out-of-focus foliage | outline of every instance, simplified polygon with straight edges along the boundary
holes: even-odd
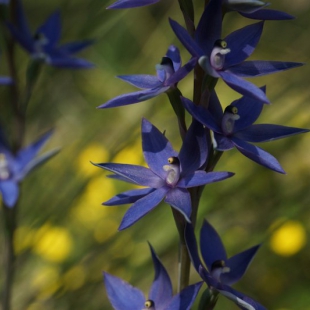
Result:
[[[169,206],[163,204],[129,229],[118,233],[117,228],[127,207],[105,207],[100,204],[119,192],[134,188],[127,184],[107,178],[104,171],[91,165],[90,161],[97,162],[109,161],[136,164],[143,164],[139,129],[142,115],[167,134],[177,150],[180,144],[176,120],[164,94],[154,99],[127,107],[96,111],[96,107],[116,95],[135,90],[130,86],[114,77],[119,74],[154,73],[154,66],[172,42],[182,48],[169,27],[167,19],[171,17],[183,23],[176,0],[167,0],[146,8],[108,11],[104,8],[113,1],[83,0],[43,1],[25,0],[24,6],[33,30],[54,10],[60,7],[63,23],[63,42],[94,37],[96,44],[80,55],[96,64],[96,69],[74,71],[45,67],[30,103],[27,118],[27,143],[53,126],[55,133],[46,148],[62,146],[62,151],[51,161],[30,175],[23,183],[19,217],[20,227],[16,233],[17,269],[13,305],[15,309],[39,310],[96,309],[112,309],[107,299],[102,279],[103,270],[122,278],[142,289],[151,285],[153,274],[147,240],[150,241],[169,272],[176,288],[178,236]],[[203,194],[199,213],[198,228],[205,216],[219,232],[230,256],[258,243],[263,244],[244,278],[236,287],[257,300],[269,309],[280,310],[310,310],[310,272],[308,267],[310,258],[309,232],[310,228],[310,136],[306,134],[262,145],[266,150],[278,158],[288,175],[279,175],[257,165],[233,150],[223,155],[216,170],[235,171],[236,176],[223,182],[207,186]],[[284,1],[274,0],[272,7],[294,15],[298,18],[292,21],[266,22],[262,39],[252,59],[310,62],[309,20],[310,4],[308,0]],[[259,87],[267,83],[267,94],[273,105],[266,106],[258,122],[310,128],[310,116],[309,65],[286,72],[253,80]],[[226,33],[252,22],[232,12],[223,23]],[[219,81],[218,93],[224,107],[239,96]],[[24,77],[28,56],[18,47],[16,54],[20,79]],[[184,96],[191,97],[192,85],[190,76],[179,84]],[[1,105],[10,100],[10,92],[1,86]],[[221,297],[217,309],[232,309],[232,305]],[[1,122],[8,126],[9,110],[0,114]],[[6,74],[7,66],[4,56],[1,63],[1,73]],[[191,58],[183,48],[182,53],[184,62]],[[195,1],[198,13],[203,1]],[[200,278],[193,272],[192,282]]]

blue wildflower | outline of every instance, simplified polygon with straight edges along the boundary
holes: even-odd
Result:
[[[213,290],[220,293],[237,304],[242,310],[264,310],[265,308],[257,302],[232,288],[230,286],[239,281],[244,274],[260,246],[258,245],[252,247],[228,259],[225,249],[219,236],[213,227],[206,221],[204,221],[200,234],[200,245],[201,255],[205,264],[203,264],[199,257],[196,240],[193,229],[191,225],[186,225],[185,234],[185,239],[192,262],[196,270],[207,284],[212,293]]]
[[[148,75],[144,74],[134,75],[124,75],[117,77],[143,90],[119,96],[110,100],[104,104],[99,106],[98,108],[106,108],[123,106],[147,100],[167,91],[171,88],[174,88],[178,82],[186,76],[194,67],[197,61],[196,59],[192,59],[182,67],[180,53],[178,48],[172,45],[168,49],[166,55],[162,58],[162,62],[156,66],[157,75]]]
[[[189,310],[195,300],[201,286],[202,282],[191,285],[182,290],[180,293],[173,296],[173,292],[170,278],[165,268],[160,261],[150,244],[150,248],[155,271],[155,276],[147,300],[144,296],[143,292],[119,278],[104,272],[104,280],[108,297],[112,305],[115,310]]]
[[[7,26],[15,40],[30,54],[33,59],[43,61],[48,64],[54,66],[68,68],[88,68],[93,67],[93,64],[83,59],[73,57],[73,55],[91,45],[94,41],[90,40],[79,41],[65,44],[58,46],[58,42],[60,38],[61,30],[60,13],[57,11],[50,15],[48,19],[32,34],[29,28],[26,20],[21,2],[19,1],[16,7],[17,22],[16,25],[7,22]]]
[[[144,156],[149,168],[135,165],[107,163],[97,164],[97,166],[116,174],[114,178],[147,187],[142,189],[128,191],[115,196],[103,204],[110,206],[131,203],[133,204],[126,213],[119,228],[121,230],[129,227],[149,212],[165,198],[165,202],[180,212],[184,216],[187,221],[190,221],[191,209],[191,202],[190,195],[187,188],[194,187],[222,180],[232,176],[234,174],[227,172],[206,172],[198,169],[205,163],[208,151],[206,139],[205,130],[202,125],[197,122],[193,122],[188,131],[179,154],[173,149],[170,143],[167,139],[158,129],[145,119],[142,119],[142,145]]]
[[[7,142],[2,133],[0,136],[0,191],[3,201],[6,206],[11,208],[16,204],[19,194],[19,182],[23,180],[27,174],[39,165],[43,163],[53,156],[58,151],[50,151],[36,158],[37,154],[50,137],[53,132],[48,132],[34,143],[21,150],[15,155],[11,152]]]
[[[220,151],[226,151],[235,147],[244,155],[257,163],[277,172],[281,173],[285,173],[278,161],[271,155],[260,148],[247,142],[265,142],[287,137],[296,134],[308,132],[310,130],[271,124],[253,124],[257,119],[261,113],[263,108],[263,103],[258,100],[245,96],[233,102],[223,111],[220,103],[215,92],[211,94],[208,110],[200,106],[196,106],[188,98],[181,98],[185,107],[193,117],[214,132],[214,138],[215,148]],[[261,91],[265,92],[264,86]]]
[[[178,38],[193,57],[198,57],[200,66],[205,70],[207,74],[215,78],[222,78],[225,83],[230,87],[243,95],[250,96],[266,103],[270,103],[265,94],[265,93],[253,84],[243,79],[244,78],[260,76],[296,67],[302,65],[301,63],[272,61],[245,61],[253,52],[259,41],[263,28],[264,22],[260,22],[247,26],[236,31],[227,36],[224,40],[221,40],[222,16],[221,1],[215,0],[210,0],[200,20],[196,30],[194,38],[192,38],[184,28],[174,21],[170,19],[170,25]]]

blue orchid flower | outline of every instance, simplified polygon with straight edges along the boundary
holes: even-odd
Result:
[[[126,213],[120,225],[119,230],[125,229],[133,224],[149,212],[165,198],[165,202],[180,212],[184,216],[187,221],[190,221],[191,209],[191,202],[190,195],[187,188],[199,186],[209,183],[216,182],[231,177],[234,173],[224,172],[206,172],[198,169],[203,166],[206,160],[208,149],[206,139],[205,130],[202,125],[195,121],[191,125],[186,135],[179,154],[173,149],[170,143],[164,135],[153,125],[145,119],[142,120],[142,145],[144,157],[149,167],[125,164],[103,163],[96,165],[115,174],[114,178],[147,187],[142,189],[131,190],[120,194],[102,204],[109,206],[131,203],[133,204]]]
[[[15,155],[11,152],[3,133],[0,136],[0,192],[5,206],[12,208],[16,204],[19,194],[19,183],[24,179],[26,175],[39,165],[51,158],[59,150],[54,150],[46,153],[40,156],[36,157],[37,154],[50,137],[53,132],[48,132],[34,143],[21,150]]]
[[[263,91],[253,84],[242,78],[244,78],[260,76],[297,67],[302,65],[301,63],[272,61],[245,61],[253,52],[259,41],[263,28],[264,21],[247,26],[236,31],[227,36],[224,40],[221,40],[222,16],[221,1],[215,0],[210,0],[200,20],[196,30],[194,38],[192,38],[186,30],[175,21],[170,20],[170,24],[177,37],[193,57],[198,57],[200,66],[205,70],[207,74],[215,78],[221,78],[231,88],[240,93],[254,98],[269,104],[269,101]]]
[[[310,130],[271,124],[253,124],[257,119],[261,113],[263,108],[263,103],[257,100],[245,96],[233,102],[223,111],[221,105],[215,92],[211,94],[208,110],[200,106],[194,105],[188,98],[181,97],[184,106],[193,117],[214,132],[214,147],[220,151],[226,151],[235,147],[244,155],[259,164],[265,167],[280,173],[285,173],[278,161],[270,154],[258,147],[247,142],[265,142],[287,137],[296,134],[308,132]],[[265,93],[265,88],[260,89]]]
[[[117,107],[140,102],[154,97],[162,93],[167,92],[170,88],[174,88],[178,82],[186,76],[194,67],[197,62],[197,59],[192,59],[182,67],[180,53],[178,48],[172,45],[168,49],[166,55],[162,58],[162,62],[156,66],[157,76],[144,74],[134,75],[124,75],[117,77],[143,90],[119,96],[110,100],[104,104],[97,108],[104,108]]]
[[[120,9],[133,8],[145,6],[153,4],[158,2],[161,0],[120,0],[118,1],[117,1],[113,4],[107,7],[107,9]]]
[[[289,20],[294,18],[294,17],[284,12],[279,11],[270,9],[263,9],[270,4],[262,1],[256,0],[223,0],[223,4],[225,9],[229,12],[230,11],[236,11],[245,17],[253,19],[262,20]]]
[[[265,310],[265,308],[257,302],[245,295],[230,287],[235,283],[238,282],[244,274],[260,246],[258,245],[252,247],[228,259],[225,249],[219,236],[213,227],[206,221],[204,221],[200,233],[200,247],[203,263],[199,257],[195,235],[192,226],[187,223],[185,230],[185,239],[191,260],[196,270],[207,284],[212,293],[213,290],[220,293],[237,304],[242,310]]]
[[[68,68],[88,68],[93,67],[93,64],[83,59],[73,57],[73,55],[84,49],[94,42],[91,40],[87,40],[68,43],[58,46],[58,42],[60,38],[61,30],[60,13],[57,11],[50,15],[48,19],[32,34],[28,26],[25,16],[21,1],[19,1],[16,10],[17,21],[16,25],[7,22],[7,26],[15,40],[30,54],[32,58],[46,63],[53,66]]]
[[[173,296],[173,292],[170,278],[165,268],[160,261],[151,245],[150,247],[155,272],[155,276],[147,300],[144,296],[143,292],[119,278],[104,272],[104,280],[108,297],[112,305],[115,310],[189,310],[195,300],[201,286],[202,282],[191,285],[182,290],[180,293]]]

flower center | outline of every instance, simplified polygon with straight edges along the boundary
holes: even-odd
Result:
[[[141,310],[155,310],[156,308],[155,309],[155,304],[153,300],[147,300],[144,305],[144,308]]]
[[[1,153],[0,154],[0,180],[7,180],[10,176],[10,172],[8,162],[6,157],[5,154]]]
[[[169,157],[168,160],[169,165],[164,165],[163,168],[166,172],[167,170],[166,183],[170,186],[175,186],[179,180],[180,176],[180,163],[178,158],[176,157]]]
[[[222,130],[225,135],[229,135],[233,133],[235,121],[239,119],[240,117],[241,116],[237,114],[238,112],[238,111],[237,107],[230,105],[231,106],[227,106],[224,112],[224,114],[222,118],[222,122],[221,124]]]
[[[231,49],[227,48],[227,44],[225,41],[221,40],[217,40],[215,43],[215,44],[210,56],[210,62],[212,67],[216,70],[220,70],[224,67],[225,59],[225,55],[229,53]]]
[[[33,56],[34,58],[39,59],[46,60],[48,57],[44,50],[44,46],[46,46],[49,42],[49,41],[45,36],[43,33],[37,32],[36,34],[35,32],[34,38],[33,36],[35,42],[34,43],[35,54]]]
[[[161,63],[156,65],[157,74],[158,78],[161,82],[165,82],[173,73],[175,73],[172,60],[168,57],[163,57]]]
[[[228,267],[226,267],[225,262],[224,260],[220,260],[213,262],[213,263],[211,267],[211,274],[213,278],[219,282],[220,282],[220,278],[221,274],[230,272],[230,268]]]

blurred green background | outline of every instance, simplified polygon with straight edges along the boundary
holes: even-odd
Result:
[[[61,147],[61,152],[49,162],[31,174],[22,185],[22,196],[15,245],[18,256],[12,309],[21,310],[112,309],[107,299],[101,273],[106,271],[123,279],[147,293],[153,279],[153,269],[147,242],[151,243],[169,272],[175,289],[177,276],[177,234],[170,208],[162,204],[133,226],[119,233],[117,228],[128,206],[106,207],[100,204],[119,192],[131,189],[131,185],[106,178],[107,173],[89,163],[107,161],[137,164],[144,164],[141,149],[140,128],[141,118],[145,117],[165,133],[178,151],[180,144],[176,121],[165,95],[127,107],[97,111],[96,107],[113,97],[136,89],[114,77],[120,74],[155,73],[155,64],[159,63],[170,44],[175,44],[181,49],[184,63],[191,58],[174,36],[167,21],[169,16],[183,24],[177,0],[164,0],[153,6],[138,9],[109,11],[104,8],[113,1],[99,0],[70,0],[42,2],[25,0],[24,5],[32,29],[36,29],[54,9],[60,8],[63,22],[62,43],[79,39],[94,38],[97,43],[79,55],[97,64],[93,70],[68,70],[45,67],[31,100],[27,116],[26,142],[30,143],[49,128],[55,128],[55,133],[44,150]],[[221,235],[229,256],[263,241],[262,246],[243,279],[234,287],[258,300],[269,310],[310,310],[310,247],[309,243],[310,221],[310,136],[307,134],[260,145],[279,160],[288,175],[280,175],[255,164],[234,150],[224,154],[216,169],[236,172],[234,177],[221,183],[208,185],[203,193],[197,227],[201,226],[203,218],[207,218]],[[294,21],[266,22],[261,42],[251,59],[309,62],[310,54],[310,4],[308,0],[274,0],[271,8],[285,11],[297,17]],[[267,84],[267,94],[273,105],[266,106],[258,122],[310,128],[310,68],[306,65],[290,71],[251,80],[259,86]],[[225,18],[224,27],[225,34],[253,22],[232,12]],[[219,81],[217,88],[221,103],[225,106],[240,96]],[[18,47],[16,58],[20,81],[23,86],[28,55]],[[185,96],[192,97],[191,75],[178,85]],[[221,297],[216,309],[238,309],[235,305]],[[10,103],[10,95],[7,88],[1,86],[2,107]],[[0,117],[2,123],[9,125],[10,116],[4,107]],[[6,58],[2,54],[1,75],[7,72]],[[199,15],[203,0],[194,2]],[[192,282],[200,278],[192,271]]]

